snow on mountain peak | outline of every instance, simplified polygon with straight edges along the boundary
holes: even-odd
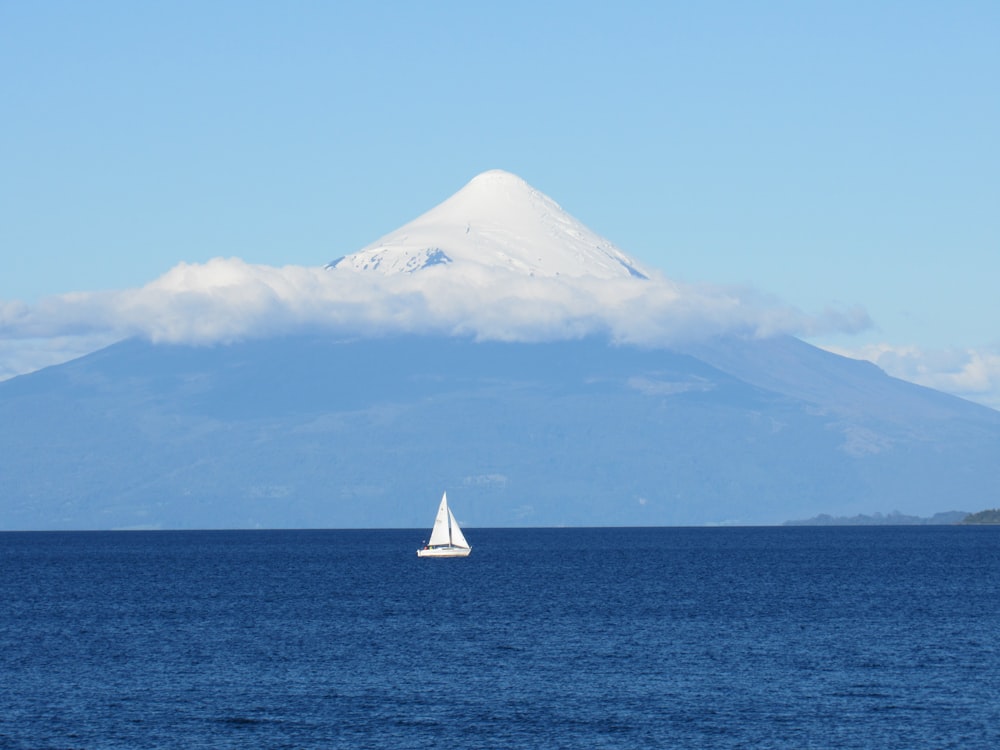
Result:
[[[548,277],[649,278],[637,262],[563,210],[556,202],[517,176],[502,170],[491,170],[477,175],[459,191],[431,210],[359,251],[329,263],[327,268],[375,271],[385,274],[411,273],[439,265],[473,266],[505,269],[526,275]]]

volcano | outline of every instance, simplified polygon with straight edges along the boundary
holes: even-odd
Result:
[[[515,175],[495,170],[478,176],[452,197],[392,233],[321,268],[280,272],[239,266],[247,284],[225,262],[181,268],[154,289],[175,314],[195,314],[199,332],[225,317],[227,338],[196,344],[135,337],[67,363],[0,382],[0,529],[424,527],[427,506],[446,490],[463,509],[462,526],[773,524],[800,518],[898,512],[918,516],[994,505],[1000,475],[1000,412],[892,378],[871,364],[839,357],[786,334],[768,335],[724,322],[741,301],[698,300],[625,254]],[[376,315],[384,327],[355,325]]]

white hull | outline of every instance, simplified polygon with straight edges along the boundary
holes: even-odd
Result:
[[[471,553],[471,548],[451,547],[439,547],[437,548],[424,548],[416,550],[418,557],[438,557],[442,558],[451,557],[466,557]]]

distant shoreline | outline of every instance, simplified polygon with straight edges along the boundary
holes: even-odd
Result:
[[[930,517],[921,517],[903,514],[895,511],[888,514],[876,513],[870,515],[860,514],[849,517],[821,514],[808,519],[786,521],[781,525],[788,526],[865,526],[888,525],[954,525],[966,523],[985,523],[981,521],[971,521],[967,520],[979,514],[971,514],[966,511],[950,511],[937,513]]]
[[[968,515],[961,523],[971,525],[991,525],[1000,524],[1000,509],[989,509]]]

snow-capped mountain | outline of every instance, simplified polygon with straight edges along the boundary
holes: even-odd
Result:
[[[428,496],[455,487],[472,526],[768,524],[790,519],[892,512],[923,516],[960,507],[975,509],[1000,486],[1000,413],[889,377],[873,365],[837,356],[775,331],[772,312],[732,297],[688,289],[644,268],[509,172],[491,170],[421,217],[330,267],[269,269],[226,258],[201,266],[181,265],[147,289],[165,327],[75,360],[0,383],[0,529],[421,526]],[[132,295],[114,309],[135,309]]]
[[[386,274],[411,273],[443,264],[454,264],[455,268],[472,265],[506,269],[528,275],[609,278],[647,278],[649,274],[633,259],[566,212],[553,200],[513,174],[500,170],[491,170],[478,175],[459,191],[431,210],[359,251],[331,262],[328,268],[374,271]]]

